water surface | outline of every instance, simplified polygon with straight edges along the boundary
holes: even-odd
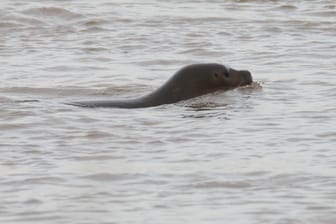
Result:
[[[267,1],[254,0],[208,1],[106,1],[36,1],[3,0],[0,4],[0,57],[1,71],[0,94],[0,222],[5,223],[235,223],[243,224],[276,223],[334,223],[336,219],[336,154],[334,150],[336,146],[336,62],[336,6],[334,1],[323,0]],[[68,106],[62,103],[76,100],[129,98],[148,93],[162,84],[177,70],[188,63],[214,62],[227,64],[234,68],[251,70],[256,82],[252,86],[226,92],[219,92],[171,105],[132,110],[104,108],[91,109]]]

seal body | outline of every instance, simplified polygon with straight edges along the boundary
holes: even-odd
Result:
[[[139,98],[128,100],[116,100],[94,101],[87,101],[71,102],[66,104],[77,106],[86,107],[104,107],[127,108],[133,108],[150,107],[174,103],[192,98],[220,90],[227,90],[242,86],[252,84],[252,77],[250,72],[245,70],[236,70],[220,64],[210,63],[212,64],[194,64],[184,67],[178,71],[164,84],[152,93]]]

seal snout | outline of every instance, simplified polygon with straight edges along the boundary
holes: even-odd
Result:
[[[241,70],[242,77],[243,75],[244,83],[244,84],[248,84],[247,85],[252,83],[253,79],[252,80],[252,76],[250,72],[246,70],[242,71]]]
[[[238,70],[230,69],[230,74],[234,77],[236,85],[237,86],[239,86],[250,85],[252,82],[253,81],[251,73],[247,70]]]

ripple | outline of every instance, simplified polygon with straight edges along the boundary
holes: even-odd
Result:
[[[50,18],[50,17],[62,20],[76,19],[84,17],[83,16],[83,15],[76,13],[72,12],[69,10],[63,8],[55,7],[39,7],[37,8],[33,8],[22,11],[22,13],[28,15],[41,17]]]
[[[7,29],[22,27],[22,24],[17,23],[13,22],[0,22],[0,29]]]
[[[27,30],[32,27],[43,27],[46,23],[42,20],[38,18],[32,18],[29,16],[16,13],[12,13],[14,14],[11,14],[0,17],[2,21],[0,24],[0,29],[4,29],[21,30]]]
[[[86,96],[95,96],[118,95],[130,93],[130,89],[135,90],[133,91],[148,89],[141,85],[136,86],[132,85],[125,86],[111,86],[107,88],[98,88],[96,89],[92,88],[74,87],[52,88],[23,87],[16,87],[0,88],[0,93],[10,93],[18,95],[36,95],[41,97],[54,96],[70,96],[68,97],[79,96],[83,97]],[[41,100],[33,99],[15,99],[4,97],[6,98],[0,98],[0,102],[7,103],[27,103],[31,102],[33,103],[37,102],[41,102]],[[54,69],[60,69],[59,67]]]
[[[108,154],[105,155],[98,155],[84,156],[80,156],[72,157],[72,159],[76,160],[85,161],[89,161],[93,160],[92,161],[96,160],[96,161],[113,160],[125,158],[124,156],[112,156]]]
[[[43,177],[27,178],[22,181],[23,184],[34,185],[38,185],[43,184],[48,185],[53,184],[57,184],[64,183],[65,181],[63,178],[59,177],[54,177],[51,176],[47,177]]]
[[[297,8],[297,7],[293,5],[287,4],[280,6],[279,8],[282,10],[290,11],[298,9]]]
[[[107,24],[110,22],[104,19],[98,18],[92,18],[94,19],[89,19],[85,21],[82,22],[82,25],[89,27],[96,27]]]
[[[43,202],[43,201],[33,198],[31,199],[29,199],[23,202],[24,204],[31,205],[36,205],[44,203]]]
[[[94,181],[103,182],[110,182],[119,181],[132,180],[142,176],[144,175],[136,174],[132,174],[132,175],[127,173],[123,174],[119,174],[103,173],[97,173],[99,174],[94,174],[83,176],[81,178],[90,180]]]
[[[240,181],[233,182],[233,181],[224,182],[220,182],[212,181],[214,182],[209,181],[211,182],[205,182],[194,184],[190,187],[195,188],[207,188],[205,189],[212,188],[230,188],[235,189],[248,188],[252,186],[252,185],[246,182]]]
[[[109,32],[110,30],[108,29],[96,26],[94,26],[84,29],[80,30],[80,32],[87,33],[96,33],[105,32]]]

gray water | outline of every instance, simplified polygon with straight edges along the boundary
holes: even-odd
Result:
[[[0,174],[0,223],[154,223],[232,223],[243,224],[336,223],[336,2],[332,0],[263,1],[259,0],[197,1],[157,0],[139,1],[121,0],[79,1],[43,0],[36,1],[2,0],[0,4]],[[176,71],[189,63],[216,62],[251,71],[255,81],[251,86],[230,91],[211,94],[175,104],[143,109],[92,109],[69,106],[62,103],[77,100],[130,98],[151,92],[167,80]]]

